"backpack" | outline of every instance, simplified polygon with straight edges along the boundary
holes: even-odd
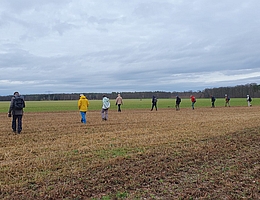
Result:
[[[25,106],[25,104],[23,98],[19,97],[15,97],[13,100],[13,109],[16,110],[22,110]]]

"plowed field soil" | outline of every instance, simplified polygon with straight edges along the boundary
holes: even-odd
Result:
[[[11,127],[11,119],[4,114],[0,114],[0,199],[7,199],[260,199],[260,107],[218,107],[214,108],[181,109],[179,112],[172,109],[165,109],[156,111],[144,110],[124,110],[120,113],[113,111],[109,111],[109,118],[106,122],[101,120],[101,115],[99,111],[92,111],[87,113],[87,125],[81,124],[79,112],[25,113],[23,120],[23,132],[19,135],[13,133]]]

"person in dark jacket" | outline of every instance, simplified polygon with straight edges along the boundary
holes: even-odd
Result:
[[[154,95],[152,98],[152,105],[151,112],[155,106],[156,110],[157,112],[157,99]]]
[[[180,107],[181,99],[177,94],[176,99],[176,106],[175,104],[176,110],[180,110]]]
[[[225,96],[225,107],[228,107],[226,106],[230,107],[230,98],[226,93]]]
[[[212,94],[211,96],[211,100],[212,106],[210,107],[214,108],[215,106],[215,100],[216,100],[214,96]]]
[[[19,134],[20,134],[22,130],[22,125],[23,109],[25,106],[24,98],[21,96],[20,96],[19,92],[14,92],[14,95],[11,99],[10,105],[8,113],[8,117],[13,117],[12,120],[12,129],[15,134],[17,130],[18,135]]]

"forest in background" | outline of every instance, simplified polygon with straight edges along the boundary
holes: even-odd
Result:
[[[151,98],[154,94],[158,98],[175,98],[177,94],[182,98],[189,98],[191,94],[198,98],[210,98],[211,94],[217,98],[224,98],[225,94],[227,94],[233,98],[242,98],[249,94],[253,98],[260,98],[260,86],[255,83],[243,85],[239,85],[232,87],[225,87],[211,88],[207,88],[202,91],[191,91],[193,90],[180,92],[175,91],[171,92],[159,91],[133,92],[120,92],[105,93],[108,97],[112,99],[116,98],[118,93],[120,93],[123,98],[128,99],[144,99]],[[52,93],[47,94],[31,94],[23,95],[26,101],[36,101],[59,100],[75,100],[79,99],[79,93],[73,93],[69,94],[65,93],[57,93],[59,94]],[[104,93],[88,93],[87,91],[83,93],[86,95],[88,99],[92,100],[96,100],[101,99]],[[0,96],[0,101],[9,101],[12,95],[7,96]]]

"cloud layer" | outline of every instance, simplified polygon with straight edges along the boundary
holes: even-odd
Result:
[[[175,0],[165,0],[143,1],[133,0],[128,2],[121,0],[108,1],[104,0],[87,1],[83,0],[46,0],[42,1],[26,0],[21,1],[9,0],[2,0],[0,10],[0,95],[12,94],[16,90],[23,94],[45,93],[50,91],[54,93],[132,91],[171,91],[200,90],[211,87],[231,86],[249,83],[257,83],[260,77],[260,15],[258,11],[260,1],[256,0],[241,1],[237,0],[211,2],[206,0],[193,0],[189,1]]]

